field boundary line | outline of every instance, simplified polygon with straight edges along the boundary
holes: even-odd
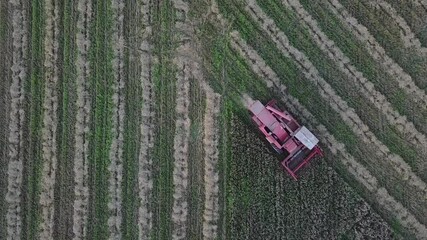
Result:
[[[88,211],[89,197],[88,173],[89,139],[89,128],[91,109],[91,102],[90,95],[88,90],[89,84],[88,80],[90,72],[88,57],[88,52],[90,45],[90,33],[89,29],[92,13],[92,4],[91,0],[79,0],[77,4],[77,10],[78,14],[76,39],[77,53],[76,63],[77,110],[75,128],[75,142],[74,173],[74,193],[75,197],[73,205],[73,239],[84,239],[87,234]]]
[[[412,122],[408,121],[406,116],[402,116],[395,110],[387,99],[383,94],[376,90],[373,84],[369,80],[364,77],[362,72],[358,71],[351,63],[349,58],[336,46],[335,42],[327,37],[318,26],[316,21],[311,16],[303,7],[298,0],[283,0],[282,3],[287,7],[294,10],[298,15],[300,20],[312,35],[312,39],[316,42],[319,47],[327,56],[333,60],[339,68],[348,78],[356,83],[360,91],[365,97],[369,101],[386,116],[387,121],[392,125],[401,133],[404,138],[424,151],[427,152],[427,139],[425,135],[418,131]],[[419,164],[427,164],[422,162]],[[423,165],[421,169],[425,168]]]
[[[142,27],[143,31],[142,36],[143,40],[140,47],[141,76],[142,98],[140,132],[141,136],[140,145],[140,150],[138,160],[138,192],[140,204],[138,211],[138,227],[139,239],[149,239],[151,234],[152,226],[152,214],[150,207],[153,187],[152,170],[153,155],[152,154],[154,146],[154,132],[155,102],[155,95],[152,75],[154,63],[156,60],[152,53],[153,47],[149,39],[152,35],[151,17],[152,11],[152,0],[143,0],[140,7],[142,22]]]
[[[7,240],[18,239],[21,237],[22,228],[21,203],[21,192],[23,177],[23,163],[24,159],[23,141],[23,125],[26,117],[24,107],[25,93],[24,82],[27,78],[28,70],[25,62],[28,56],[28,25],[26,13],[23,3],[17,0],[9,0],[10,11],[12,18],[12,64],[11,69],[12,81],[9,92],[11,100],[10,107],[8,146],[8,158],[9,156],[7,175],[7,190],[5,198],[7,205],[6,221],[7,227]]]
[[[399,14],[393,6],[387,2],[383,0],[374,0],[376,1],[371,1],[367,2],[371,5],[371,7],[377,8],[382,10],[394,20],[397,24],[400,30],[401,37],[403,41],[405,47],[409,48],[413,47],[414,48],[418,51],[423,54],[427,54],[427,48],[422,46],[420,40],[416,37],[414,33],[404,18],[399,15]]]
[[[122,189],[123,167],[123,146],[124,138],[123,134],[124,130],[125,102],[123,90],[125,86],[124,77],[124,25],[123,21],[124,17],[123,11],[124,7],[124,0],[112,0],[112,8],[114,17],[112,22],[113,26],[112,42],[113,44],[113,57],[112,62],[114,81],[112,88],[113,92],[112,100],[113,106],[112,127],[113,125],[113,137],[110,148],[109,156],[111,161],[108,170],[110,174],[109,179],[109,193],[110,197],[108,205],[110,215],[108,219],[109,237],[111,239],[120,239],[122,235],[121,229],[122,219]]]
[[[377,180],[365,167],[355,160],[353,156],[348,153],[343,143],[337,141],[334,136],[329,133],[324,125],[320,124],[312,114],[294,98],[285,92],[286,87],[280,83],[280,80],[270,67],[264,61],[253,48],[245,42],[237,31],[231,32],[231,47],[235,50],[245,59],[247,63],[258,76],[265,81],[266,85],[275,91],[280,93],[282,102],[287,103],[291,111],[299,113],[300,118],[311,128],[315,128],[321,141],[330,149],[331,153],[338,157],[342,163],[353,176],[359,182],[370,192],[375,194],[378,203],[387,210],[397,217],[406,228],[415,233],[417,237],[425,239],[427,235],[427,230],[425,226],[420,223],[412,214],[390,195],[385,188],[379,186]]]
[[[292,58],[297,64],[297,66],[307,79],[313,83],[318,85],[319,93],[341,117],[341,118],[362,141],[368,144],[374,145],[378,148],[378,153],[382,158],[387,159],[394,170],[400,175],[400,179],[408,184],[417,188],[423,193],[425,202],[427,194],[427,186],[412,170],[410,166],[398,155],[390,152],[389,148],[377,139],[375,135],[370,130],[368,126],[362,122],[362,121],[352,108],[339,96],[335,92],[331,86],[322,78],[317,70],[304,53],[290,45],[289,41],[285,34],[278,29],[273,20],[268,17],[256,3],[254,0],[248,0],[248,4],[245,8],[250,15],[260,24],[262,28],[271,38],[283,55]]]
[[[402,69],[393,59],[389,57],[384,49],[369,32],[367,28],[358,22],[358,20],[351,15],[337,0],[328,0],[328,5],[333,14],[337,16],[359,41],[363,42],[367,51],[380,65],[384,67],[387,73],[394,77],[398,83],[399,87],[405,91],[409,95],[414,97],[414,101],[418,102],[422,102],[421,106],[424,110],[427,109],[427,97],[425,91],[419,88],[414,82],[411,76]]]
[[[44,64],[45,70],[45,80],[46,78],[44,101],[43,105],[44,111],[42,134],[43,167],[41,183],[40,203],[42,215],[40,229],[40,239],[53,239],[55,206],[54,205],[54,189],[57,165],[57,143],[56,145],[58,118],[57,119],[58,99],[58,90],[57,92],[59,70],[57,65],[59,46],[59,30],[58,25],[59,13],[58,4],[51,0],[45,0],[44,9],[46,17],[45,22],[46,27],[45,31],[44,48],[45,60]]]

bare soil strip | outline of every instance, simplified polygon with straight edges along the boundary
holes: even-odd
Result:
[[[204,118],[204,133],[203,142],[205,155],[204,158],[204,164],[205,200],[203,216],[204,221],[203,224],[203,235],[204,239],[218,239],[219,200],[219,176],[218,172],[219,146],[219,118],[221,103],[220,95],[216,93],[205,83],[204,89],[206,94],[206,108]]]
[[[306,78],[319,86],[319,91],[321,95],[340,116],[343,120],[362,141],[378,148],[378,154],[383,159],[388,161],[385,163],[391,166],[399,176],[401,180],[414,187],[419,189],[423,196],[427,196],[427,186],[412,170],[410,166],[399,156],[390,152],[387,146],[380,142],[370,130],[368,126],[362,122],[362,121],[352,108],[339,96],[335,92],[332,88],[320,75],[318,71],[305,55],[297,49],[290,45],[286,35],[278,29],[273,20],[269,18],[253,0],[249,0],[246,10],[260,25],[275,43],[278,49],[286,56],[294,59],[300,69],[305,74]]]
[[[109,239],[120,239],[122,235],[121,233],[122,213],[122,189],[123,167],[123,160],[124,122],[125,108],[124,89],[125,85],[124,78],[124,33],[123,22],[124,16],[123,12],[124,6],[124,0],[112,0],[113,20],[113,27],[114,31],[112,37],[113,49],[114,55],[112,63],[114,79],[113,92],[113,115],[112,119],[113,131],[113,137],[109,155],[111,162],[108,168],[110,174],[109,177],[109,193],[110,197],[108,205],[110,215],[108,220],[109,234]]]
[[[385,115],[388,122],[392,125],[396,126],[396,128],[406,140],[427,152],[427,140],[426,136],[417,130],[412,122],[408,121],[406,116],[403,116],[398,113],[387,100],[385,96],[375,89],[373,84],[369,80],[364,77],[362,72],[358,71],[350,62],[349,58],[345,56],[343,52],[338,48],[334,42],[326,36],[318,26],[317,23],[303,7],[298,0],[283,0],[283,4],[287,7],[294,10],[298,15],[300,19],[309,31],[314,40],[323,52],[335,61],[341,71],[351,80],[357,84],[361,93],[377,108]],[[427,163],[421,162],[422,165]]]
[[[150,209],[150,204],[153,187],[152,165],[153,159],[154,136],[155,98],[153,79],[153,67],[155,59],[152,53],[153,47],[149,39],[152,35],[151,18],[153,3],[149,0],[143,0],[141,7],[141,14],[143,29],[143,40],[140,47],[141,53],[140,59],[141,65],[142,106],[141,113],[141,120],[140,131],[141,137],[139,159],[138,182],[140,205],[138,211],[138,217],[139,239],[149,239],[151,234],[152,224],[152,213]]]
[[[24,101],[25,92],[24,87],[24,82],[27,78],[28,71],[25,62],[27,57],[28,45],[28,25],[26,13],[23,3],[17,0],[11,0],[9,3],[12,20],[12,40],[13,42],[12,65],[11,69],[12,73],[12,82],[10,88],[10,99],[11,103],[10,108],[9,133],[8,142],[8,155],[9,159],[8,166],[8,183],[7,192],[5,197],[7,205],[6,221],[7,225],[7,239],[20,239],[22,228],[21,207],[21,190],[23,178],[23,156],[24,152],[23,145],[23,125],[25,120]]]
[[[43,127],[42,132],[43,167],[40,198],[40,204],[42,213],[39,239],[53,239],[54,223],[54,189],[57,165],[57,143],[56,145],[58,120],[57,116],[58,102],[58,82],[59,68],[58,70],[59,30],[58,26],[59,20],[59,8],[58,4],[51,0],[46,0],[44,4],[44,9],[46,18],[45,21],[46,28],[45,28],[44,51],[45,56],[44,69],[46,83],[43,107],[44,109]]]
[[[190,53],[191,45],[187,42],[179,46],[176,50],[176,56],[174,59],[174,63],[177,67],[176,80],[176,94],[177,96],[175,109],[176,113],[174,144],[174,156],[173,179],[174,190],[173,197],[172,222],[173,224],[172,239],[185,239],[187,236],[188,201],[189,194],[188,185],[189,178],[188,174],[189,138],[191,121],[189,117],[190,97],[190,83],[192,71],[191,60],[186,55]],[[184,33],[189,33],[190,24],[188,20],[188,12],[189,8],[188,3],[181,0],[174,0],[172,2],[176,11],[181,14],[181,18],[178,18],[175,23],[175,27],[178,31],[178,40],[182,42],[186,40]]]
[[[188,214],[188,153],[189,135],[190,131],[189,104],[190,74],[190,69],[187,60],[178,56],[174,61],[177,67],[177,80],[176,84],[177,90],[177,95],[175,111],[177,115],[174,140],[174,156],[173,181],[174,187],[172,217],[173,226],[172,239],[186,239],[186,225]]]
[[[372,35],[371,35],[366,27],[362,25],[353,17],[350,14],[337,0],[329,0],[329,7],[334,14],[345,24],[358,40],[364,43],[367,50],[370,55],[383,66],[390,75],[394,76],[400,87],[409,95],[413,96],[414,100],[421,102],[424,109],[427,109],[427,97],[425,91],[419,88],[414,82],[411,76],[404,71],[394,60],[389,57],[385,51]]]
[[[279,78],[257,53],[241,38],[238,32],[234,31],[231,35],[232,37],[231,46],[245,59],[252,69],[259,77],[265,81],[266,85],[281,93],[282,98],[281,100],[287,103],[291,111],[299,113],[300,118],[312,128],[317,130],[319,138],[342,163],[353,176],[359,182],[370,192],[375,195],[378,203],[400,221],[402,225],[415,234],[418,238],[423,239],[427,236],[427,230],[425,226],[418,222],[414,216],[388,193],[387,190],[379,186],[376,178],[362,165],[355,160],[353,156],[348,153],[344,145],[336,140],[327,130],[326,127],[319,123],[311,113],[300,104],[298,100],[290,96],[283,90],[287,88],[281,84]],[[252,100],[246,97],[243,102],[248,102]]]
[[[409,48],[413,48],[417,50],[419,52],[425,54],[427,53],[427,48],[421,46],[421,44],[420,40],[416,37],[414,33],[404,18],[401,17],[393,6],[387,2],[383,0],[378,0],[374,1],[370,1],[369,4],[373,7],[381,9],[395,21],[399,27],[401,36],[405,47]]]
[[[88,207],[89,197],[88,172],[88,159],[89,151],[88,147],[89,141],[89,126],[91,107],[90,95],[88,91],[89,77],[90,71],[88,57],[88,51],[90,44],[89,28],[92,14],[92,5],[91,0],[79,0],[77,7],[78,14],[76,43],[77,47],[76,72],[77,100],[77,110],[75,130],[75,145],[74,172],[75,182],[74,191],[75,197],[73,205],[73,231],[74,235],[73,239],[85,239],[87,232]]]

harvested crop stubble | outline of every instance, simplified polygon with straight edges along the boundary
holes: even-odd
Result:
[[[91,103],[88,88],[88,80],[90,72],[88,57],[88,51],[90,44],[89,27],[92,14],[92,4],[91,0],[79,0],[77,4],[77,9],[78,15],[76,41],[77,48],[76,71],[77,101],[77,110],[75,128],[75,145],[74,170],[75,184],[74,191],[75,197],[73,205],[73,231],[74,235],[73,239],[82,239],[86,238],[87,228],[89,192],[88,179],[88,157],[89,153],[88,149],[89,139],[89,126],[91,107]]]
[[[375,89],[373,84],[369,80],[364,77],[362,72],[358,71],[350,62],[349,58],[345,56],[343,52],[336,46],[335,42],[329,39],[318,26],[317,23],[303,7],[298,0],[284,0],[283,3],[286,7],[291,8],[295,11],[315,41],[322,51],[326,53],[329,57],[335,61],[341,71],[351,80],[357,84],[361,93],[377,108],[385,115],[388,122],[392,125],[396,126],[396,129],[410,142],[427,152],[427,140],[426,136],[418,131],[412,122],[408,121],[406,116],[403,116],[398,113],[387,100],[385,96]],[[425,165],[425,162],[419,164]]]
[[[281,84],[280,80],[277,76],[258,54],[255,50],[250,47],[240,36],[238,32],[235,31],[231,33],[232,38],[231,45],[246,61],[252,69],[260,78],[264,80],[267,86],[271,86],[271,89],[279,92],[282,97],[281,100],[286,103],[291,111],[297,113],[304,122],[312,129],[316,129],[318,137],[342,163],[353,176],[359,182],[368,189],[371,193],[375,195],[377,202],[399,220],[403,226],[415,234],[419,239],[425,239],[427,235],[427,230],[425,226],[418,222],[414,216],[388,193],[387,190],[379,186],[376,178],[362,165],[355,160],[353,156],[348,153],[344,144],[337,141],[334,136],[329,133],[324,125],[320,124],[311,113],[294,98],[285,92],[286,87]],[[250,98],[246,96],[243,102],[251,102]]]
[[[46,83],[45,88],[45,96],[43,105],[44,109],[43,127],[42,131],[43,161],[42,183],[41,185],[40,204],[42,213],[40,229],[40,239],[53,239],[54,211],[54,188],[57,165],[57,151],[56,147],[57,129],[57,120],[58,94],[57,90],[59,69],[57,64],[59,43],[58,41],[59,33],[58,25],[59,15],[58,4],[51,0],[46,0],[44,6],[44,10],[47,17],[45,21],[46,28],[45,31],[44,48],[45,54],[44,70]]]
[[[401,36],[405,47],[409,48],[413,48],[417,50],[419,52],[425,54],[427,53],[427,48],[421,46],[421,42],[420,41],[415,35],[408,24],[407,23],[398,13],[393,7],[392,5],[391,5],[387,2],[383,0],[377,0],[373,1],[369,1],[369,4],[373,7],[378,8],[376,9],[381,9],[395,21],[399,27]]]
[[[188,154],[190,127],[189,109],[190,103],[189,98],[190,80],[190,76],[194,67],[191,59],[185,56],[191,48],[188,42],[180,46],[176,50],[176,56],[173,63],[177,66],[177,71],[176,76],[177,80],[176,84],[177,96],[175,109],[176,115],[174,145],[174,158],[173,179],[174,189],[173,198],[172,221],[173,225],[172,236],[173,239],[185,239],[187,233],[188,201]],[[175,23],[175,28],[179,31],[186,32],[191,31],[190,24],[187,18],[189,8],[187,3],[180,0],[173,0],[174,9],[182,13],[184,19],[178,19]],[[178,35],[179,41],[184,41],[184,35]]]
[[[113,92],[113,115],[112,119],[113,127],[113,137],[109,155],[111,162],[108,168],[110,173],[109,180],[109,191],[110,199],[108,206],[110,213],[108,221],[110,239],[121,239],[121,230],[122,212],[121,208],[122,202],[122,190],[121,190],[123,174],[123,139],[125,107],[124,92],[124,42],[123,21],[124,17],[123,13],[124,5],[124,0],[112,0],[112,7],[114,16],[113,20],[114,30],[112,37],[114,56],[112,60],[113,73],[114,77]]]
[[[427,12],[427,0],[414,0],[414,3],[418,6],[422,6]]]
[[[12,75],[12,82],[10,88],[10,97],[11,101],[10,110],[8,145],[8,155],[9,159],[8,168],[8,183],[7,192],[5,198],[7,205],[6,221],[7,225],[7,239],[20,239],[22,227],[21,210],[20,204],[21,202],[21,191],[23,176],[23,156],[24,152],[23,147],[23,132],[22,128],[25,120],[24,101],[25,96],[24,83],[27,77],[27,67],[25,63],[27,59],[28,43],[28,25],[26,11],[23,3],[17,0],[9,1],[12,20],[12,39],[13,43],[12,56],[12,65],[11,69]]]
[[[361,24],[353,17],[350,14],[337,0],[330,0],[328,5],[331,10],[347,27],[356,37],[359,41],[363,42],[369,54],[386,69],[387,73],[394,77],[398,83],[399,87],[403,89],[406,93],[414,97],[414,101],[421,102],[421,106],[425,109],[427,109],[427,98],[426,93],[415,84],[411,76],[404,71],[395,61],[388,56],[384,49],[375,39],[369,32],[367,28]]]
[[[366,126],[355,112],[353,108],[349,107],[347,103],[338,96],[332,88],[320,75],[318,71],[305,55],[297,49],[290,45],[288,39],[285,34],[278,29],[273,20],[268,17],[256,3],[254,0],[249,0],[245,9],[260,25],[275,43],[278,49],[286,56],[295,60],[299,69],[303,72],[306,78],[319,86],[318,89],[320,94],[340,116],[345,123],[351,128],[354,133],[358,136],[366,143],[378,147],[378,155],[388,160],[387,164],[390,164],[399,176],[401,180],[405,181],[410,185],[416,187],[425,196],[427,196],[427,186],[419,177],[415,175],[411,168],[400,156],[390,152],[387,146],[380,142],[370,130],[368,126]]]
[[[219,214],[219,183],[218,185],[219,177],[217,168],[219,155],[219,117],[221,102],[221,96],[213,91],[207,84],[204,84],[204,90],[206,94],[206,108],[204,118],[204,136],[203,141],[205,154],[204,159],[205,203],[203,215],[204,220],[203,225],[203,233],[204,239],[217,239],[217,234]]]
[[[188,60],[178,56],[174,61],[177,68],[177,72],[176,74],[177,80],[176,84],[177,88],[177,96],[175,109],[177,118],[175,126],[174,149],[174,159],[173,178],[174,190],[173,197],[174,199],[173,204],[172,221],[174,225],[172,235],[172,239],[185,239],[186,235],[186,224],[188,213],[188,204],[187,200],[188,186],[188,149],[190,128],[189,107],[190,103],[189,100],[190,76],[191,72]]]
[[[141,65],[142,106],[141,113],[141,120],[140,129],[141,137],[139,157],[138,178],[138,184],[140,205],[138,211],[138,219],[139,239],[149,239],[152,226],[152,213],[149,207],[153,187],[152,170],[152,153],[154,145],[154,123],[153,119],[155,115],[155,101],[155,96],[152,73],[155,60],[154,56],[152,55],[153,47],[149,40],[149,39],[152,34],[151,20],[152,8],[152,1],[148,0],[142,1],[141,10],[143,30],[144,34],[140,49],[141,53],[140,59]]]

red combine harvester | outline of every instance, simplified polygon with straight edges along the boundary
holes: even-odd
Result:
[[[278,108],[275,100],[272,100],[264,106],[260,101],[254,101],[251,105],[249,109],[252,115],[253,120],[260,130],[265,136],[267,140],[279,154],[286,154],[285,159],[280,163],[296,181],[297,178],[296,172],[309,162],[313,158],[317,155],[323,156],[323,152],[318,145],[319,140],[304,126],[300,126],[296,120],[286,111],[283,111]]]

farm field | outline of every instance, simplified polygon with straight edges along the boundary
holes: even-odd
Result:
[[[114,0],[104,1],[10,0],[0,2],[0,163],[0,239],[427,239],[427,2],[423,0],[323,0],[319,1],[299,0]],[[319,138],[325,157],[315,159],[301,171],[296,182],[281,166],[279,157],[263,138],[251,121],[247,105],[253,98],[265,103],[273,98]]]

